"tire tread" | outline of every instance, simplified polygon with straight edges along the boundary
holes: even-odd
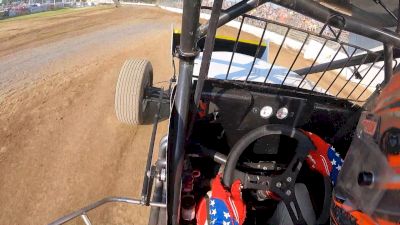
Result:
[[[143,124],[143,118],[142,105],[143,95],[147,79],[149,79],[150,85],[152,85],[152,68],[151,64],[148,60],[142,59],[130,59],[125,61],[120,71],[116,87],[115,100],[115,108],[117,119],[121,122],[127,124],[134,125],[138,125]]]

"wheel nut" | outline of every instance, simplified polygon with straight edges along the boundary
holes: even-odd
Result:
[[[281,182],[277,182],[276,185],[277,188],[280,188],[282,186]]]
[[[289,190],[287,190],[286,193],[287,196],[290,196],[291,195],[291,191]]]
[[[287,177],[286,181],[290,183],[292,180],[292,178],[291,177]]]

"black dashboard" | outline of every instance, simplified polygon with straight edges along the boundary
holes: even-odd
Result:
[[[303,90],[297,90],[291,87],[276,87],[269,85],[248,84],[241,82],[214,80],[206,80],[202,96],[203,101],[209,103],[208,112],[216,115],[216,122],[221,125],[227,140],[229,147],[232,147],[236,142],[242,136],[251,130],[266,124],[282,124],[310,131],[317,134],[335,146],[339,149],[348,149],[351,142],[353,132],[357,124],[361,111],[361,107],[348,101],[335,98],[325,95]],[[277,146],[273,143],[285,141],[289,141],[271,137],[272,139],[268,141],[264,140],[264,145],[255,143],[253,147],[255,152],[260,150],[257,146],[265,148],[265,142],[271,146]],[[273,153],[278,150],[270,148],[267,152]]]

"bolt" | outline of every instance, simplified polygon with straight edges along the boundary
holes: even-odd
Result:
[[[277,188],[280,188],[282,186],[281,182],[277,182],[276,185]]]
[[[287,190],[286,193],[287,196],[290,196],[291,195],[291,191],[289,190]]]
[[[292,178],[291,177],[287,177],[286,181],[290,183],[292,180]]]
[[[256,107],[255,106],[252,110],[253,113],[258,114],[259,110],[260,109]]]

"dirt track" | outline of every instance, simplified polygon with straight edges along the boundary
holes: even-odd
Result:
[[[179,16],[151,8],[142,8],[124,7],[119,9],[111,8],[101,8],[97,10],[88,10],[47,18],[6,22],[0,23],[0,214],[0,224],[45,224],[62,215],[108,195],[138,196],[139,192],[150,133],[150,126],[132,127],[123,125],[116,120],[113,106],[115,85],[119,70],[126,58],[145,58],[154,62],[155,82],[168,79],[172,72],[169,59],[170,33],[171,23],[179,21]],[[146,209],[122,205],[112,205],[92,213],[95,224],[147,224]],[[165,133],[165,126],[160,126],[160,134]]]
[[[179,27],[180,16],[156,8],[140,7],[125,7],[119,8],[101,7],[96,9],[80,10],[57,16],[5,22],[0,20],[0,224],[45,224],[58,217],[106,196],[114,195],[133,197],[139,196],[149,137],[151,132],[151,126],[130,127],[123,125],[116,120],[113,107],[115,85],[119,70],[124,61],[129,58],[146,58],[152,62],[155,74],[155,83],[169,78],[172,72],[169,55],[171,23]],[[147,209],[130,206],[114,204],[100,209],[90,214],[94,224],[147,224]],[[158,139],[166,132],[166,121],[159,126]],[[281,64],[285,65],[288,54],[295,54],[285,50]],[[234,35],[232,28],[222,31]],[[276,46],[272,46],[271,51],[276,51]]]

